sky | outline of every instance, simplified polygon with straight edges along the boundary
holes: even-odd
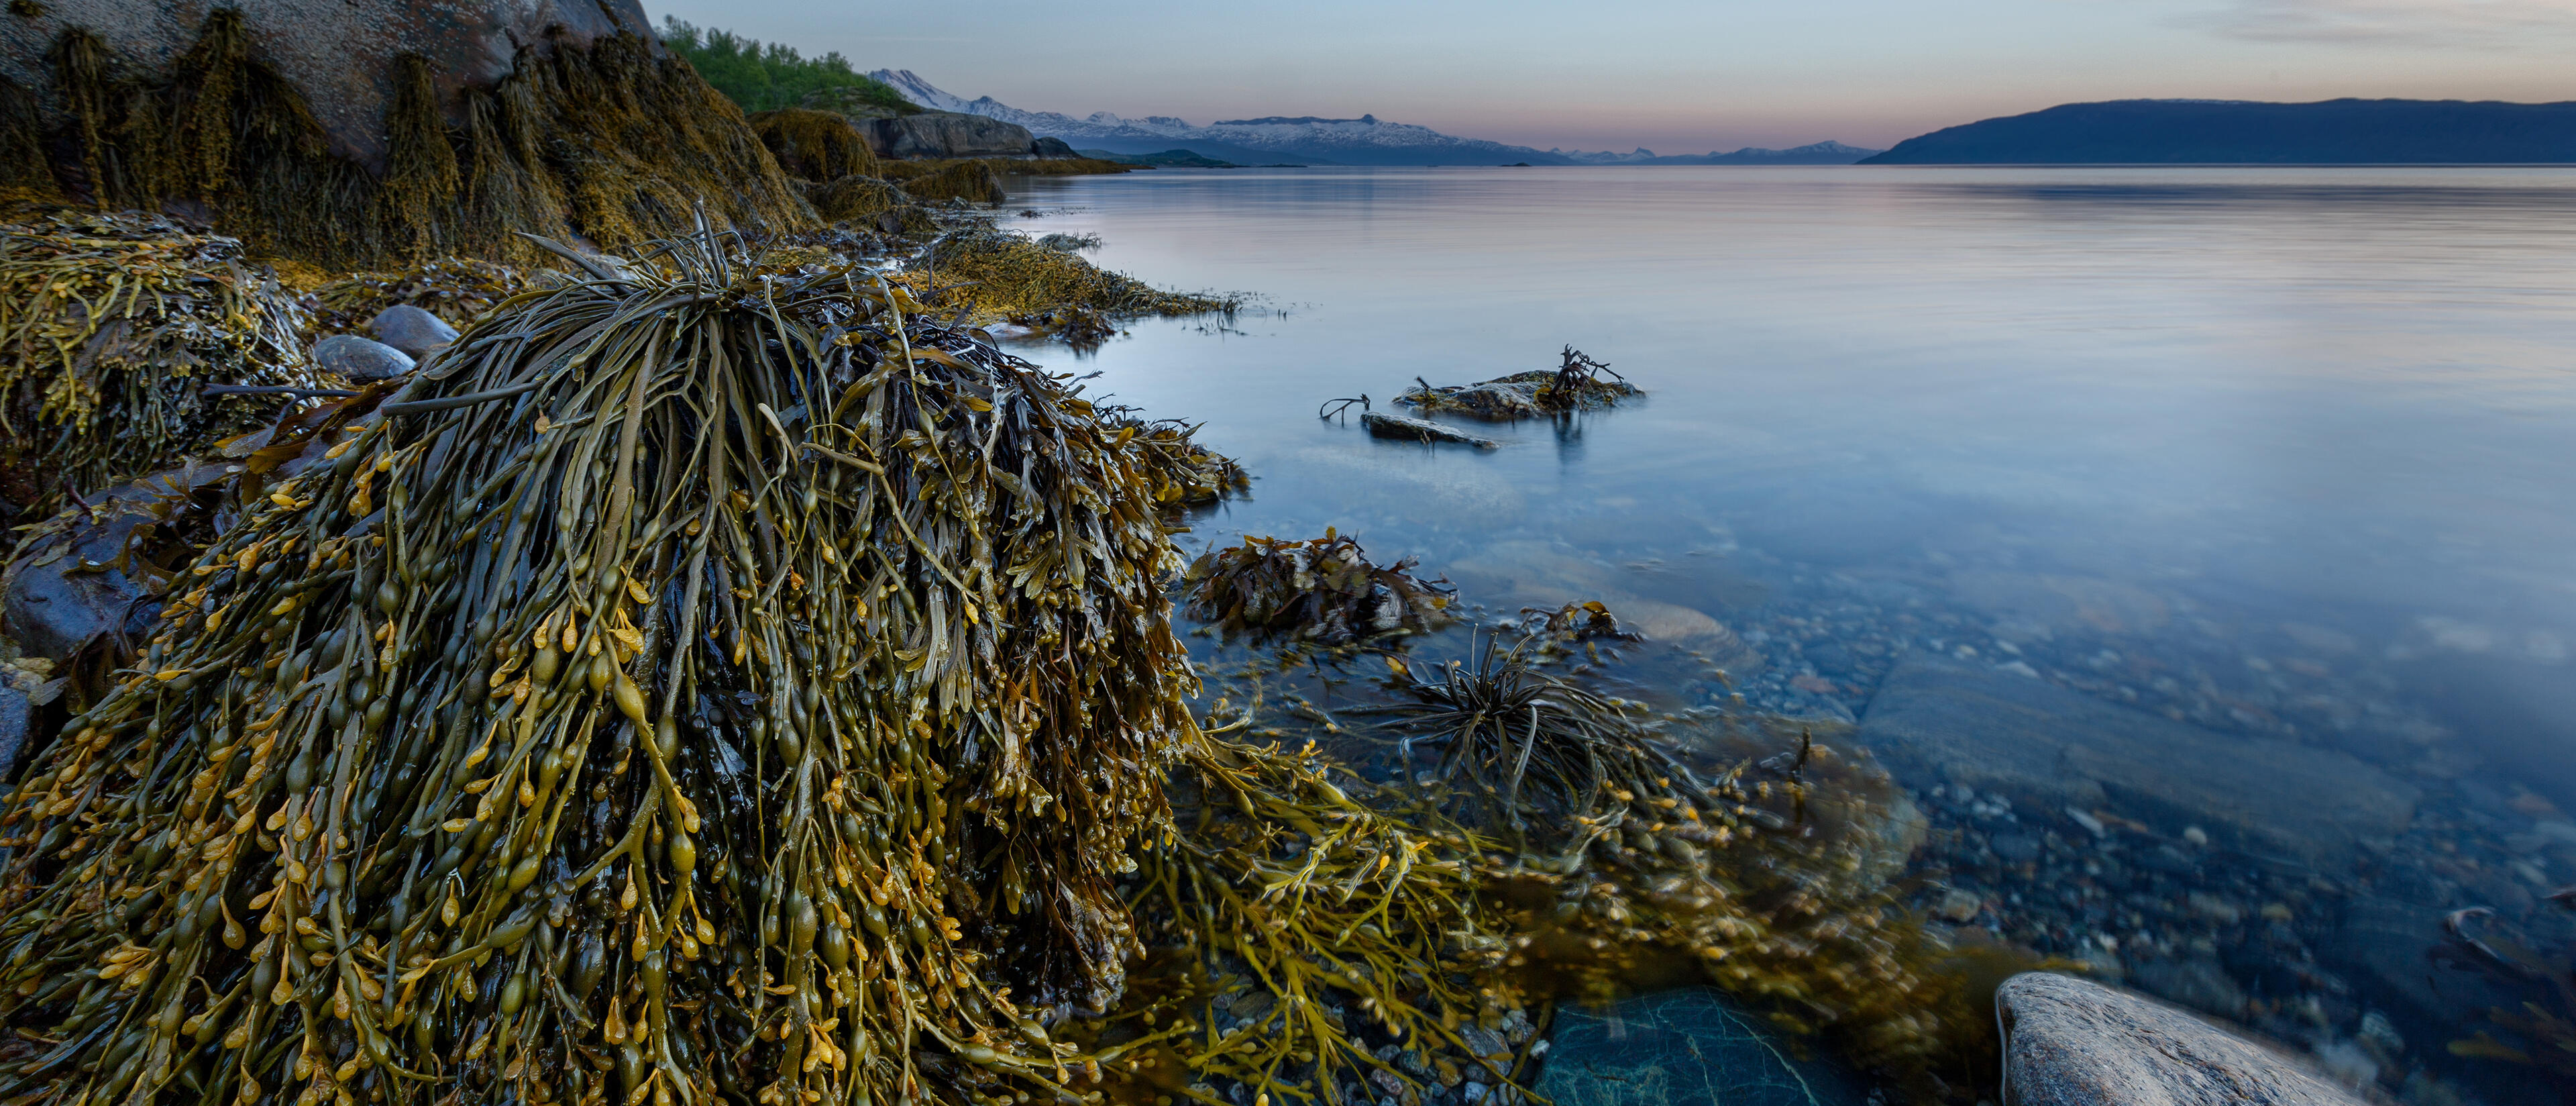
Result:
[[[647,11],[816,52],[839,51],[863,69],[909,69],[946,91],[1033,110],[1179,116],[1195,123],[1263,115],[1361,116],[1419,124],[1452,134],[1544,148],[1692,153],[1833,139],[1874,148],[1949,125],[2071,102],[2129,98],[2203,98],[2299,101],[2346,97],[2576,100],[2576,0],[1373,0],[1290,3],[1150,0],[959,0],[897,4],[840,0],[644,0]]]

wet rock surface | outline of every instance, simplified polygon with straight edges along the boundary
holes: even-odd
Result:
[[[398,304],[379,313],[370,323],[370,329],[377,341],[398,351],[416,361],[453,343],[460,335],[455,328],[428,311],[408,304]]]
[[[1943,784],[1996,792],[2045,807],[2095,808],[2111,803],[2196,824],[2222,844],[2263,856],[2292,858],[2331,870],[2349,865],[2365,844],[2384,846],[2409,826],[2420,789],[2348,755],[2275,739],[2222,734],[2100,701],[2014,671],[1917,656],[1898,664],[1872,699],[1856,740],[1882,755],[1901,778],[1916,786]]]
[[[2175,1010],[2126,992],[2053,973],[2026,973],[2007,980],[1997,993],[1998,1017],[2006,1033],[2004,1106],[2356,1106],[2363,1101],[2280,1054]]]
[[[1484,449],[1498,448],[1499,443],[1429,420],[1378,412],[1369,412],[1362,415],[1362,423],[1372,436],[1397,440],[1462,444]]]
[[[1817,1060],[1797,1058],[1775,1032],[1706,990],[1685,990],[1638,997],[1601,1008],[1560,1006],[1547,1041],[1546,1065],[1535,1092],[1558,1106],[1681,1106],[1706,1103],[1735,1106],[1855,1106],[1867,1100],[1851,1076]]]
[[[159,611],[159,596],[151,581],[161,569],[131,554],[152,529],[170,521],[169,504],[226,480],[231,466],[203,464],[162,473],[92,496],[86,509],[79,508],[30,532],[0,576],[0,627],[25,655],[59,664],[100,642],[126,649],[144,640]]]
[[[379,342],[353,335],[336,335],[319,340],[312,348],[309,355],[317,367],[360,383],[385,380],[410,372],[415,366],[415,360],[400,350]]]

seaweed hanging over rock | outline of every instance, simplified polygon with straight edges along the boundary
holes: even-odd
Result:
[[[526,1100],[986,1101],[995,1093],[1069,1094],[1080,1060],[1048,1039],[1046,1011],[1111,1003],[1138,943],[1115,887],[1136,836],[1163,819],[1160,776],[1197,732],[1181,697],[1195,686],[1157,581],[1175,564],[1144,477],[1091,407],[1037,368],[915,326],[853,270],[799,275],[745,269],[712,238],[673,244],[505,307],[390,403],[308,447],[312,467],[267,486],[258,510],[196,559],[132,675],[73,723],[6,801],[0,880],[0,1018],[61,1043],[0,1060],[0,1098],[53,1103],[294,1097],[426,1102],[462,1085]]]
[[[1435,386],[1417,377],[1417,386],[1399,395],[1396,401],[1426,412],[1449,412],[1498,421],[1510,421],[1612,406],[1641,392],[1604,364],[1567,345],[1562,352],[1559,369],[1525,372],[1468,385]]]
[[[276,409],[274,401],[204,396],[207,384],[328,387],[304,360],[305,311],[268,273],[242,261],[242,243],[140,215],[55,214],[35,222],[0,226],[0,455],[0,494],[19,507],[48,510],[66,488],[87,493],[172,464],[221,437],[248,428]]]
[[[1197,442],[1196,434],[1203,427],[1171,419],[1148,420],[1135,416],[1131,408],[1107,409],[1126,444],[1142,452],[1156,501],[1168,509],[1186,509],[1210,506],[1248,487],[1249,476],[1236,461]]]
[[[387,64],[381,164],[340,153],[347,136],[325,128],[305,90],[262,55],[248,9],[209,9],[194,41],[162,71],[146,71],[87,28],[63,29],[46,59],[63,120],[32,125],[62,132],[69,160],[52,168],[75,198],[102,209],[190,206],[256,251],[337,270],[378,269],[453,254],[529,264],[544,256],[515,232],[586,239],[612,249],[690,229],[703,202],[710,218],[735,227],[783,230],[809,226],[813,217],[737,109],[679,60],[632,33],[524,44],[511,69],[495,83],[442,95],[440,74],[419,54],[396,55]],[[6,95],[0,95],[0,144],[24,144]]]
[[[851,175],[875,176],[880,164],[867,143],[848,118],[838,113],[804,108],[783,108],[755,113],[746,120],[785,175],[816,183],[835,181]]]
[[[1454,589],[1437,580],[1424,581],[1411,573],[1417,561],[1410,557],[1384,567],[1370,563],[1357,541],[1328,528],[1325,537],[1303,541],[1248,536],[1235,546],[1202,555],[1184,574],[1190,616],[1216,624],[1228,634],[1274,635],[1326,645],[1346,645],[1393,635],[1425,633],[1447,623]]]
[[[1240,306],[1239,298],[1164,292],[1126,275],[1105,270],[1072,253],[1042,246],[1025,235],[986,227],[970,227],[941,238],[915,263],[894,279],[933,308],[962,308],[967,320],[978,323],[1029,320],[1051,313],[1082,311],[1110,317],[1223,313]]]

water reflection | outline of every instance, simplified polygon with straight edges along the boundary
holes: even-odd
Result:
[[[2450,1055],[2509,991],[2427,961],[2446,910],[2486,904],[2541,947],[2576,935],[2540,896],[2576,879],[2576,560],[2576,266],[2576,172],[2556,170],[1754,170],[1644,168],[1192,173],[1027,182],[1044,229],[1101,233],[1103,262],[1172,286],[1256,289],[1293,308],[1225,328],[1147,323],[1097,353],[1101,387],[1154,413],[1208,421],[1201,440],[1240,457],[1255,476],[1254,496],[1200,520],[1191,541],[1352,531],[1383,559],[1416,553],[1493,611],[1596,597],[1725,662],[1734,680],[1667,687],[1668,694],[1844,722],[1898,752],[1956,738],[1909,779],[1936,825],[1919,904],[1955,925],[1985,927],[2301,1044],[2398,1092],[2438,1076],[2498,1102],[2546,1095],[2511,1068]],[[1493,454],[1383,442],[1312,416],[1319,400],[1547,367],[1566,341],[1612,363],[1653,395],[1632,408],[1496,429]],[[2267,801],[2403,812],[2394,820],[2343,822],[2297,863],[2229,836],[2231,824],[2321,826],[2297,809],[2233,811],[2177,780],[2331,764],[2349,795],[2284,780]],[[1968,694],[2033,723],[1931,737],[1889,721]],[[1977,754],[2077,758],[2097,789],[2072,799],[1973,764]],[[2114,763],[2116,750],[2156,744],[2236,751],[2164,776]]]

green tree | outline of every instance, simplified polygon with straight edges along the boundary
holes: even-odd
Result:
[[[906,114],[919,110],[889,86],[864,76],[838,51],[809,59],[784,43],[764,43],[715,28],[702,28],[667,15],[660,36],[665,46],[689,62],[701,76],[748,113],[798,105],[808,93],[836,87],[859,90],[847,98]]]

